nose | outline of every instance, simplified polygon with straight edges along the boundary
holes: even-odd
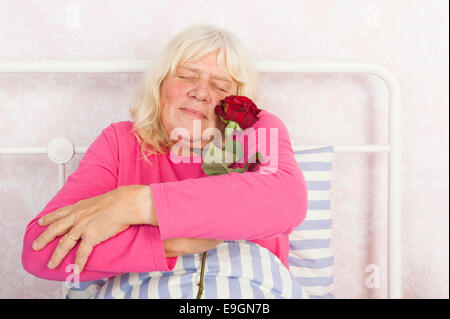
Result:
[[[206,80],[199,79],[194,83],[192,88],[189,92],[189,96],[197,99],[204,102],[209,102],[211,97],[210,93],[210,89]]]

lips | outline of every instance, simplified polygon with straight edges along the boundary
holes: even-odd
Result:
[[[202,119],[207,118],[201,112],[194,109],[195,108],[191,108],[185,107],[187,108],[181,108],[181,110],[185,113],[194,117]]]

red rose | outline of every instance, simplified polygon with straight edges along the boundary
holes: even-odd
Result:
[[[216,106],[214,110],[216,115],[220,117],[222,120],[229,121],[233,121],[238,123],[242,130],[252,126],[258,119],[256,115],[261,111],[253,102],[252,100],[244,96],[237,96],[231,95],[220,101],[220,103]]]

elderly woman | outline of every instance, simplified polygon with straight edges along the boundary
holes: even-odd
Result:
[[[270,161],[256,164],[252,171],[208,176],[201,169],[202,158],[196,151],[205,149],[211,142],[195,132],[195,120],[201,124],[201,131],[221,127],[213,108],[229,95],[256,97],[258,75],[246,49],[234,35],[211,26],[197,26],[186,29],[171,40],[154,66],[147,71],[137,91],[135,104],[130,111],[133,120],[114,123],[104,129],[88,149],[76,170],[57,194],[27,227],[24,239],[22,262],[27,271],[43,279],[66,281],[72,270],[77,274],[83,290],[94,287],[91,297],[100,298],[194,298],[199,278],[201,253],[207,251],[204,298],[306,298],[288,270],[289,234],[305,217],[307,206],[306,186],[301,170],[295,160],[286,127],[275,115],[263,110],[258,114],[258,120],[253,126],[263,155],[270,154]],[[175,143],[188,147],[190,155],[172,150]],[[190,133],[181,137],[171,133],[180,128]],[[270,132],[271,138],[262,135]]]

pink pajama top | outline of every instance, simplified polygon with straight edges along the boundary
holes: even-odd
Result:
[[[152,193],[159,226],[145,225],[134,225],[113,237],[95,246],[80,276],[80,281],[89,281],[131,272],[172,271],[178,258],[165,258],[163,240],[174,238],[210,238],[222,240],[248,240],[268,249],[279,258],[288,269],[289,233],[305,219],[307,207],[307,193],[305,181],[300,168],[294,157],[287,128],[277,116],[263,110],[258,114],[259,120],[241,136],[241,144],[246,143],[244,161],[240,167],[257,151],[261,152],[265,162],[254,165],[252,171],[241,173],[234,172],[222,175],[208,176],[201,170],[201,155],[180,156],[170,152],[166,154],[153,154],[148,157],[152,166],[143,159],[138,141],[131,129],[133,123],[129,121],[116,122],[105,128],[88,149],[75,172],[70,175],[62,188],[27,226],[23,242],[22,261],[23,267],[30,273],[44,279],[64,281],[72,270],[68,265],[73,264],[79,243],[68,254],[57,268],[50,270],[46,266],[60,238],[59,236],[40,251],[32,250],[32,243],[48,226],[40,227],[37,222],[40,217],[57,209],[113,190],[124,185],[150,185]]]

